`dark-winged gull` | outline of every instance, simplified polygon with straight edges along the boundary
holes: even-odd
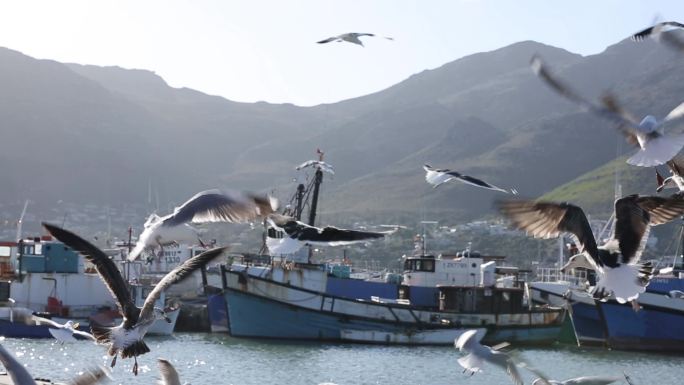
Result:
[[[336,36],[331,37],[321,40],[316,43],[323,44],[331,42],[342,42],[344,41],[359,45],[364,46],[363,42],[359,38],[363,36],[376,36],[375,34],[367,33],[358,33],[353,32],[349,33],[346,33]],[[393,38],[389,37],[383,37],[389,40],[393,40]]]
[[[0,344],[0,360],[15,385],[38,385],[34,379],[28,372],[24,366],[16,360],[17,359]],[[82,374],[77,376],[69,381],[69,384],[76,385],[92,385],[104,382],[110,380],[107,371],[101,367],[96,367],[86,371]]]
[[[598,247],[588,220],[581,208],[569,203],[562,203],[526,200],[510,200],[497,202],[501,213],[509,219],[514,227],[525,231],[534,238],[552,238],[564,233],[569,233],[577,238],[580,254],[571,257],[563,270],[567,270],[569,266],[576,265],[579,260],[597,272],[598,280],[592,293],[595,299],[605,300],[612,292],[618,302],[623,303],[636,300],[640,293],[644,292],[653,274],[653,266],[649,263],[640,263],[640,258],[647,239],[650,226],[666,223],[684,214],[684,200],[677,197],[665,197],[629,195],[615,201],[615,225],[613,237],[602,246]]]
[[[515,385],[523,385],[524,382],[512,358],[507,354],[480,343],[478,335],[478,330],[467,330],[457,338],[455,342],[455,347],[468,355],[458,358],[458,363],[464,368],[464,372],[469,372],[471,375],[481,371],[485,361],[503,369],[508,373]]]
[[[92,326],[91,331],[99,344],[109,344],[108,354],[113,357],[111,367],[115,365],[119,351],[122,358],[133,357],[135,361],[133,371],[137,376],[137,356],[150,351],[143,339],[149,327],[158,319],[164,319],[170,322],[163,309],[153,306],[163,291],[173,284],[181,281],[189,276],[195,271],[223,253],[226,248],[217,248],[206,251],[185,261],[163,277],[148,295],[142,307],[138,308],[131,297],[128,287],[116,265],[104,252],[77,235],[53,225],[42,223],[52,236],[83,256],[89,262],[95,265],[96,270],[109,290],[116,299],[120,311],[123,316],[122,323],[115,327],[98,327]]]
[[[631,39],[635,41],[641,41],[649,37],[653,38],[657,41],[661,42],[681,52],[684,52],[684,40],[672,33],[667,31],[684,28],[684,24],[674,21],[666,21],[657,23],[652,26],[638,32],[631,36]]]
[[[426,163],[423,167],[426,172],[425,180],[435,188],[436,188],[442,184],[455,179],[461,182],[477,187],[508,193],[517,194],[517,190],[513,189],[507,190],[496,186],[482,180],[447,169],[436,169],[427,164]]]
[[[83,331],[78,330],[79,324],[69,320],[63,324],[53,321],[53,320],[33,315],[33,320],[38,324],[46,324],[52,326],[52,328],[47,329],[55,339],[63,343],[66,342],[74,342],[78,340],[73,336],[75,335],[95,341],[95,337],[91,334]]]
[[[534,56],[531,61],[531,66],[533,70],[550,88],[586,109],[596,114],[609,119],[617,123],[618,127],[629,143],[639,147],[638,151],[628,159],[627,163],[638,166],[650,167],[663,164],[675,156],[684,146],[684,134],[664,133],[664,126],[684,117],[684,103],[680,104],[669,113],[664,119],[660,120],[651,115],[647,115],[640,121],[621,107],[613,95],[605,95],[602,100],[602,105],[597,105],[588,101],[576,93],[567,86],[552,76],[542,61],[538,56]]]
[[[276,238],[268,237],[266,241],[269,252],[273,255],[286,254],[290,254],[295,252],[305,245],[328,246],[336,246],[352,244],[381,238],[394,231],[382,232],[374,232],[342,229],[330,226],[320,228],[308,225],[291,217],[277,214],[270,214],[267,219],[272,228],[286,234],[281,238]]]
[[[172,213],[162,217],[152,214],[144,224],[144,228],[134,248],[128,255],[128,260],[135,260],[145,248],[159,246],[160,248],[171,243],[183,241],[192,242],[198,240],[197,231],[188,223],[225,222],[243,222],[262,217],[268,215],[276,209],[277,201],[271,197],[239,192],[222,192],[215,189],[200,192],[178,207]]]
[[[181,385],[180,379],[178,373],[172,364],[166,359],[158,358],[158,364],[159,372],[162,380],[158,381],[158,385]]]
[[[332,175],[334,175],[334,170],[333,166],[325,162],[318,160],[309,160],[305,162],[304,162],[296,167],[295,169],[297,170],[301,170],[305,168],[312,167],[319,169],[324,172],[326,172]]]

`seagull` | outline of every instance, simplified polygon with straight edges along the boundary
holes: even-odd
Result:
[[[393,231],[387,232],[373,232],[342,229],[330,226],[320,228],[308,225],[292,217],[276,214],[271,214],[266,218],[272,228],[286,234],[281,238],[267,237],[266,243],[271,255],[290,254],[295,252],[305,245],[332,246],[337,246],[363,242],[374,239],[382,238]]]
[[[478,330],[474,329],[463,332],[455,341],[455,347],[462,352],[468,353],[467,355],[458,359],[458,363],[464,368],[464,372],[468,372],[472,375],[482,370],[482,366],[487,362],[504,369],[509,375],[515,385],[524,385],[523,380],[516,366],[511,357],[507,354],[480,343],[477,336]]]
[[[277,200],[269,196],[260,196],[249,193],[231,192],[224,192],[214,189],[200,192],[178,207],[172,213],[162,217],[155,214],[150,215],[144,224],[144,228],[134,248],[128,255],[129,262],[135,260],[145,248],[159,246],[163,252],[163,246],[180,241],[192,242],[198,239],[197,232],[189,223],[224,222],[244,222],[267,215],[274,211],[277,205]]]
[[[101,344],[109,344],[108,354],[113,357],[111,367],[115,365],[119,351],[122,358],[133,357],[135,361],[132,372],[136,375],[138,370],[137,356],[150,351],[143,339],[149,327],[158,319],[165,319],[168,323],[172,322],[166,315],[164,310],[153,306],[163,291],[173,284],[181,281],[189,276],[196,270],[220,255],[228,248],[217,248],[206,251],[185,261],[163,277],[146,298],[142,308],[135,306],[127,285],[120,273],[114,261],[107,256],[104,252],[77,235],[53,225],[43,223],[43,225],[52,236],[83,256],[89,262],[95,265],[96,270],[109,290],[116,299],[123,319],[121,324],[113,328],[92,326],[91,330],[97,342]]]
[[[22,364],[18,362],[14,356],[10,353],[0,344],[0,360],[8,373],[14,384],[21,385],[37,385],[37,383]],[[96,367],[70,380],[69,384],[78,385],[92,385],[109,380],[109,376],[105,368],[100,367]]]
[[[435,188],[436,188],[442,184],[455,179],[467,184],[474,186],[506,193],[511,193],[517,196],[517,190],[514,189],[508,190],[492,185],[482,180],[447,169],[436,169],[427,164],[423,167],[426,172],[425,180]]]
[[[335,41],[337,42],[341,42],[345,41],[362,46],[364,46],[362,41],[358,38],[364,36],[376,36],[375,34],[367,33],[358,33],[352,32],[350,33],[345,33],[340,35],[327,38],[323,40],[316,42],[319,44],[323,44]],[[390,37],[384,37],[385,39],[390,40],[395,40]]]
[[[569,233],[576,237],[580,253],[570,258],[562,270],[567,271],[571,266],[582,265],[596,271],[598,280],[591,294],[597,299],[604,301],[612,292],[619,303],[631,302],[635,306],[639,294],[644,292],[653,274],[653,265],[639,262],[651,226],[666,223],[684,214],[684,200],[677,197],[665,197],[629,195],[615,201],[615,225],[613,237],[602,246],[598,247],[588,220],[581,208],[569,203],[563,203],[523,200],[516,201],[512,200],[497,202],[501,213],[511,221],[513,226],[524,231],[536,238],[552,238],[564,233]]]
[[[308,160],[295,168],[296,170],[300,170],[309,167],[313,167],[327,173],[334,175],[334,170],[333,166],[325,162],[318,160]]]
[[[610,376],[588,376],[584,377],[580,377],[569,379],[562,381],[550,380],[546,380],[542,378],[538,378],[532,381],[532,385],[607,385],[623,379],[626,377]]]
[[[45,318],[33,315],[33,320],[38,324],[47,324],[53,327],[48,329],[51,335],[57,340],[63,343],[66,342],[74,342],[78,340],[73,336],[75,335],[79,336],[95,341],[95,337],[91,334],[83,331],[77,330],[80,324],[69,320],[65,323],[61,324],[50,319]]]
[[[684,175],[682,175],[682,171],[684,171],[684,155],[677,155],[677,156],[666,162],[670,170],[671,176],[665,179],[656,169],[657,188],[656,191],[660,193],[663,189],[676,188],[680,193],[684,191]]]
[[[159,371],[161,375],[161,380],[156,384],[161,385],[181,385],[178,373],[172,364],[166,359],[158,358],[158,365]]]
[[[684,28],[684,24],[674,21],[658,22],[652,26],[638,32],[631,36],[632,41],[641,41],[648,37],[651,37],[658,41],[660,41],[680,51],[684,52],[684,41],[672,33],[664,33],[670,30],[680,28]]]
[[[585,109],[618,123],[618,128],[623,134],[628,142],[640,148],[633,156],[628,159],[627,163],[638,166],[650,167],[662,164],[674,157],[684,146],[684,134],[665,134],[664,126],[684,117],[684,103],[680,104],[669,113],[664,119],[660,120],[651,115],[647,115],[640,121],[634,117],[620,106],[613,95],[608,94],[603,97],[601,106],[594,104],[579,96],[567,86],[563,84],[551,75],[542,61],[538,56],[534,56],[531,61],[531,66],[536,75],[546,82],[548,86],[563,96],[578,104]]]

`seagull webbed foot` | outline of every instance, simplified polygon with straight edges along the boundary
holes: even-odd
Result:
[[[133,372],[136,377],[138,374],[138,367],[137,358],[138,357],[134,356],[134,359]]]
[[[118,354],[115,354],[111,362],[110,367],[112,367],[112,369],[115,365],[117,360]]]

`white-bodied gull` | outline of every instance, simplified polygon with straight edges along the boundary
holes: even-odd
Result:
[[[674,21],[667,21],[656,23],[652,26],[638,32],[631,36],[631,39],[635,41],[641,41],[649,37],[655,38],[654,39],[682,52],[684,52],[684,41],[674,33],[668,32],[674,29],[680,29],[684,28],[684,24]]]
[[[33,315],[33,320],[38,324],[46,324],[53,327],[48,329],[49,333],[57,340],[63,343],[66,342],[73,342],[77,341],[74,335],[95,341],[95,337],[91,334],[83,331],[78,330],[79,324],[69,320],[63,324],[53,321],[53,320]]]
[[[162,380],[158,381],[158,385],[181,385],[180,379],[178,373],[172,364],[166,359],[158,358],[158,364],[159,372]]]
[[[122,358],[133,357],[135,361],[132,372],[137,375],[137,356],[150,351],[143,339],[149,327],[159,318],[171,322],[163,310],[154,306],[163,291],[173,284],[179,282],[188,277],[196,270],[220,255],[227,248],[217,248],[206,251],[185,261],[163,277],[147,296],[142,307],[138,308],[134,303],[127,285],[114,261],[101,250],[75,234],[53,225],[42,223],[51,235],[81,255],[89,262],[95,265],[96,270],[107,287],[116,300],[120,311],[123,317],[121,324],[115,327],[100,327],[92,326],[91,330],[98,343],[109,345],[108,355],[113,356],[111,366],[114,367],[119,351]]]
[[[631,383],[629,378],[626,374],[623,376],[587,376],[579,377],[568,379],[563,381],[549,380],[542,378],[537,378],[533,380],[532,385],[606,385],[625,379],[630,385]]]
[[[197,231],[188,223],[225,222],[243,222],[262,217],[268,215],[276,209],[277,202],[274,198],[267,196],[261,196],[250,193],[232,192],[223,192],[214,189],[200,192],[178,207],[172,213],[162,217],[152,214],[144,224],[144,228],[134,248],[128,255],[128,260],[135,260],[145,248],[158,246],[163,249],[164,245],[182,241],[191,242],[198,240]]]
[[[639,147],[638,151],[628,159],[627,163],[638,166],[650,167],[663,164],[675,156],[684,146],[684,134],[680,133],[674,134],[670,133],[666,134],[664,130],[664,126],[684,117],[684,102],[675,107],[664,119],[660,120],[651,115],[647,115],[640,121],[620,106],[613,95],[605,95],[602,99],[602,105],[597,105],[586,100],[551,75],[542,61],[539,57],[533,56],[531,63],[532,70],[555,91],[581,106],[585,109],[616,122],[618,127],[629,143]]]
[[[436,169],[427,164],[426,163],[423,167],[426,172],[425,180],[435,188],[436,188],[442,184],[455,179],[461,182],[477,187],[508,193],[517,194],[517,190],[513,189],[507,190],[496,186],[482,180],[447,169]]]
[[[324,172],[326,172],[332,175],[334,175],[334,170],[333,166],[325,162],[318,160],[309,160],[305,162],[304,162],[295,168],[296,170],[300,170],[305,168],[312,167],[319,169]]]
[[[382,238],[386,235],[390,234],[395,231],[381,232],[374,232],[342,229],[330,226],[320,228],[308,225],[302,222],[296,220],[292,217],[276,214],[272,214],[266,218],[273,229],[284,232],[283,238],[277,238],[267,237],[266,243],[271,255],[290,254],[295,252],[305,245],[328,246],[337,246],[369,241],[370,240]]]
[[[376,36],[375,34],[367,33],[358,33],[353,32],[349,33],[346,33],[336,36],[331,37],[321,40],[316,43],[323,44],[331,42],[341,42],[345,41],[362,46],[364,46],[363,42],[359,38],[363,36]],[[384,37],[385,39],[390,40],[395,40],[390,37]]]
[[[567,232],[576,237],[580,253],[570,258],[563,270],[568,270],[572,266],[582,265],[594,269],[597,273],[597,283],[592,292],[595,299],[604,300],[612,293],[618,302],[623,303],[636,300],[640,293],[644,292],[653,274],[653,266],[649,263],[641,263],[640,258],[651,226],[666,223],[684,214],[684,200],[677,197],[665,197],[631,195],[615,200],[615,217],[613,238],[600,247],[597,244],[586,216],[581,208],[569,203],[562,203],[526,200],[510,200],[497,202],[501,213],[509,219],[514,227],[525,231],[534,238],[552,238]]]
[[[16,360],[17,359],[0,344],[0,361],[15,385],[37,385],[37,383],[24,366]],[[109,376],[106,369],[98,366],[85,371],[83,374],[77,376],[69,381],[69,384],[76,385],[92,385],[105,382],[109,380]]]
[[[511,378],[515,385],[523,385],[524,382],[512,358],[507,354],[480,343],[480,339],[478,336],[478,330],[473,329],[465,332],[458,337],[455,342],[455,347],[468,355],[458,358],[458,363],[464,368],[464,372],[469,372],[471,375],[481,371],[486,361],[505,370]]]

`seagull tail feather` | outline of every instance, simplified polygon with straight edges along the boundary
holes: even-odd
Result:
[[[150,352],[150,350],[143,340],[137,340],[132,344],[126,347],[122,351],[121,356],[122,358],[133,357],[141,355]]]

